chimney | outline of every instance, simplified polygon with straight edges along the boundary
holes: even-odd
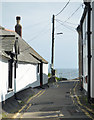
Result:
[[[20,24],[21,17],[19,16],[16,17],[17,23],[15,26],[15,32],[21,36],[22,38],[22,26]]]

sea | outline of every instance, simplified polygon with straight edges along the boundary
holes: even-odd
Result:
[[[56,76],[60,78],[62,78],[73,79],[78,78],[78,73],[79,75],[78,69],[56,69]]]

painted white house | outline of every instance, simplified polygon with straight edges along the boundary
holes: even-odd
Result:
[[[18,92],[25,89],[29,87],[34,87],[41,86],[48,83],[48,62],[43,58],[27,43],[22,38],[19,33],[15,33],[18,32],[15,30],[16,32],[8,30],[0,26],[0,102],[4,101],[14,95]]]
[[[79,43],[78,42],[79,49],[79,76],[81,84],[81,88],[82,88],[87,92],[88,98],[90,101],[94,101],[94,1],[90,1],[92,2],[84,2],[85,6],[82,17],[80,21],[80,25],[77,28],[77,30],[79,34],[79,41],[78,39]]]

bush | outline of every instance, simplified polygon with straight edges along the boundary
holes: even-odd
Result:
[[[67,80],[67,78],[60,78],[56,77],[57,81]]]
[[[48,77],[51,77],[51,73],[48,73]]]

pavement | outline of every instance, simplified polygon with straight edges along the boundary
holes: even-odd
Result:
[[[8,120],[12,119],[17,120],[49,120],[47,119],[52,120],[94,120],[94,110],[85,104],[82,103],[83,99],[84,93],[80,91],[79,82],[80,81],[70,80],[65,80],[67,81],[62,81],[51,83],[48,84],[50,85],[46,85],[41,88],[39,87],[34,89],[30,88],[17,94],[18,100],[14,100],[16,99],[13,97],[9,99],[4,103],[3,104],[3,120]]]

